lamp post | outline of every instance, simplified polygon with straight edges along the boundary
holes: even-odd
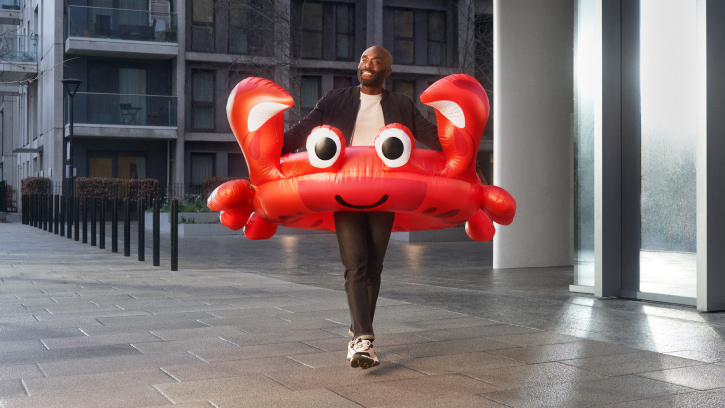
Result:
[[[78,79],[69,78],[61,80],[67,93],[70,98],[70,108],[69,106],[70,120],[69,139],[67,145],[67,161],[65,174],[66,178],[71,180],[69,188],[70,190],[69,195],[74,195],[74,185],[75,171],[73,159],[73,150],[74,118],[74,97],[82,81]]]

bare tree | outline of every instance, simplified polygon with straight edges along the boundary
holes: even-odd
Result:
[[[301,115],[299,100],[301,81],[301,73],[299,67],[299,58],[295,51],[298,44],[299,36],[292,35],[296,25],[294,12],[287,3],[276,0],[230,0],[227,2],[217,2],[220,7],[228,7],[229,23],[229,54],[239,54],[227,67],[227,89],[229,90],[245,77],[254,76],[266,78],[274,81],[284,88],[292,95],[296,102],[286,113],[286,119],[289,124],[298,121]]]

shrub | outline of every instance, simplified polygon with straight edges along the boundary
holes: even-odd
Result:
[[[49,178],[35,177],[28,177],[21,180],[21,195],[38,194],[51,194],[51,181]]]
[[[76,196],[87,197],[97,197],[110,199],[114,197],[121,199],[128,197],[132,202],[142,197],[150,203],[153,198],[160,198],[158,180],[152,179],[131,180],[114,178],[90,178],[80,177],[76,179],[75,190]]]
[[[201,199],[202,197],[205,201],[213,191],[220,185],[226,182],[240,179],[237,177],[207,177],[202,179],[202,194]]]

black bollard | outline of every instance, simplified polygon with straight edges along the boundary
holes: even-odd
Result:
[[[144,199],[140,197],[137,201],[138,223],[138,261],[145,261],[145,222]]]
[[[65,217],[66,205],[66,201],[64,196],[60,196],[59,199],[59,205],[60,211],[59,218],[60,232],[60,236],[64,237],[65,235]]]
[[[66,198],[67,206],[66,213],[67,221],[66,232],[66,236],[68,239],[72,239],[72,223],[73,205],[72,198],[73,197],[69,196]]]
[[[48,227],[47,231],[50,233],[54,232],[53,231],[53,195],[49,194],[47,198],[46,209],[48,216]]]
[[[160,208],[158,199],[154,199],[153,202],[153,266],[160,266]]]
[[[37,206],[38,198],[38,194],[33,194],[32,199],[33,200],[32,205],[33,222],[32,226],[36,228],[37,228],[38,224],[38,204]]]
[[[79,241],[79,228],[80,208],[80,197],[75,195],[74,200],[74,241]]]
[[[43,215],[42,218],[43,222],[41,228],[45,231],[47,231],[48,223],[47,202],[47,194],[43,193],[41,197],[41,211]]]
[[[88,241],[88,211],[89,201],[88,197],[83,197],[82,223],[82,243],[87,245]]]
[[[178,201],[174,198],[171,203],[171,235],[171,271],[178,271]]]
[[[60,208],[60,199],[59,195],[55,195],[54,198],[54,234],[58,235],[59,234],[59,230]]]
[[[118,201],[117,197],[112,197],[112,228],[111,232],[112,246],[112,252],[117,253],[118,251]]]
[[[100,198],[101,202],[100,208],[101,212],[100,217],[100,226],[99,247],[101,249],[105,249],[105,223],[106,201],[105,197]]]
[[[53,234],[54,230],[54,197],[51,193],[48,197],[48,214],[49,212],[48,221],[48,232]]]
[[[90,205],[91,229],[91,246],[96,246],[96,199],[95,197],[91,197],[89,201],[90,201]]]
[[[130,256],[130,216],[131,212],[130,209],[130,202],[129,198],[124,198],[124,256]]]

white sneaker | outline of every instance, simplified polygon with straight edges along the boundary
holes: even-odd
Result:
[[[347,361],[351,361],[355,353],[354,348],[354,342],[355,341],[351,340],[348,343]]]
[[[358,338],[352,346],[352,350],[354,353],[350,360],[351,367],[355,368],[359,367],[365,369],[371,368],[380,364],[373,345],[370,340],[362,339]]]

